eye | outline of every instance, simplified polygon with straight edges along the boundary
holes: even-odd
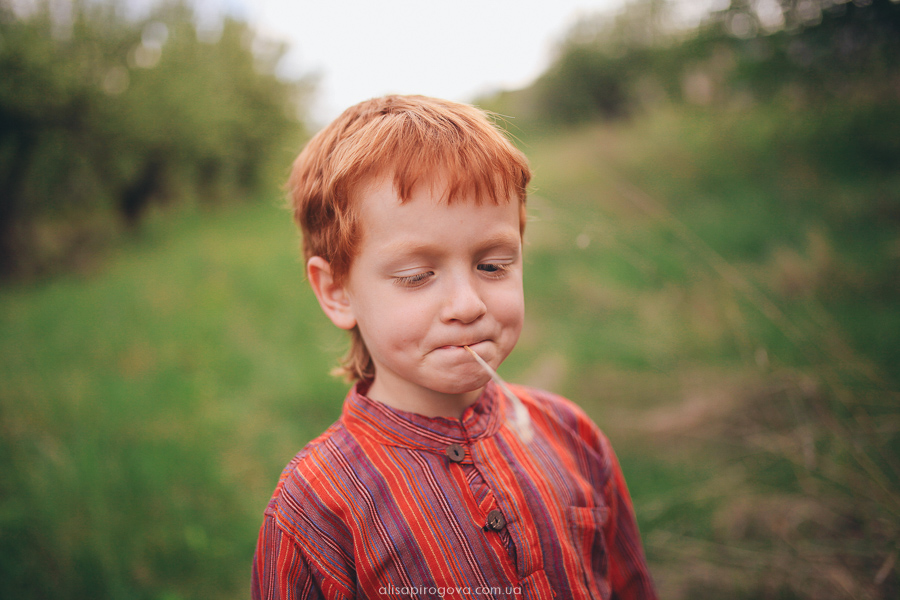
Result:
[[[434,273],[431,271],[424,271],[426,272],[416,273],[415,275],[395,277],[393,282],[402,287],[413,288],[418,287],[425,284]]]
[[[495,263],[485,263],[477,265],[477,270],[482,271],[487,276],[493,278],[500,278],[506,275],[510,269],[510,265]]]

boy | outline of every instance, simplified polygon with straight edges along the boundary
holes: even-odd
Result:
[[[253,598],[280,598],[655,598],[622,474],[607,439],[572,402],[543,391],[510,386],[527,411],[528,428],[512,427],[513,404],[468,351],[468,347],[495,369],[513,349],[523,324],[522,257],[526,189],[531,174],[526,160],[477,108],[431,98],[391,96],[364,102],[349,109],[311,140],[295,162],[289,184],[296,218],[302,230],[308,278],[322,309],[335,325],[350,332],[352,342],[341,371],[356,383],[347,396],[341,419],[302,450],[284,470],[265,514],[253,567]]]

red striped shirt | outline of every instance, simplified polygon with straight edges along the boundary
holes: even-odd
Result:
[[[578,407],[566,399],[539,390],[510,386],[529,411],[535,436],[526,445],[505,422],[513,407],[492,382],[477,401],[460,419],[430,418],[393,409],[365,397],[364,383],[349,392],[340,421],[306,446],[285,468],[265,513],[253,565],[253,599],[468,598],[655,599],[625,482],[609,441]]]

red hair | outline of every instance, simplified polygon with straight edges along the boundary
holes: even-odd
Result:
[[[520,207],[520,232],[524,233],[526,191],[531,175],[527,160],[489,119],[487,113],[470,105],[420,96],[387,96],[366,101],[349,108],[334,121],[313,137],[294,162],[288,185],[295,219],[302,232],[302,247],[305,260],[318,255],[330,264],[335,281],[340,282],[348,274],[362,235],[355,196],[361,187],[375,177],[392,174],[394,186],[401,202],[409,201],[416,184],[445,184],[444,201],[451,203],[459,199],[473,198],[477,202],[488,200],[496,204],[516,199]],[[374,368],[358,328],[351,330],[352,344],[339,372],[351,379],[372,379]]]

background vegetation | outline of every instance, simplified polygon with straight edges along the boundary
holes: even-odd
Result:
[[[145,18],[128,18],[125,4],[91,0],[0,3],[0,190],[0,276],[38,274],[88,262],[96,249],[109,244],[124,228],[134,229],[149,211],[164,205],[207,206],[258,194],[263,187],[271,187],[274,165],[281,174],[293,148],[304,138],[300,118],[309,82],[286,82],[273,74],[285,47],[258,35],[244,23],[227,17],[215,29],[198,27],[190,7],[178,1],[157,5]]]
[[[551,67],[532,87],[479,101],[509,118],[504,122],[532,160],[536,174],[526,237],[528,326],[502,373],[509,379],[554,389],[579,401],[612,437],[629,481],[653,574],[666,598],[896,598],[900,590],[896,561],[900,510],[898,371],[900,360],[900,147],[899,5],[892,2],[738,2],[686,29],[676,4],[653,0],[583,21],[564,40]],[[276,189],[303,132],[297,118],[308,82],[280,82],[245,24],[226,20],[217,42],[204,41],[184,7],[170,7],[139,23],[87,3],[73,12],[71,33],[56,33],[51,12],[2,13],[0,108],[0,167],[5,191],[19,189],[8,280],[0,292],[0,595],[11,598],[246,598],[250,561],[263,509],[282,466],[303,444],[338,417],[345,385],[326,376],[344,341],[315,306],[296,257],[296,235]],[[110,95],[99,78],[65,80],[78,63],[75,39],[88,30],[121,53],[98,54],[128,70],[128,88]],[[155,189],[132,222],[121,200],[149,168],[156,143],[168,162],[145,180]],[[154,68],[128,63],[138,43],[152,48],[163,32],[167,32]],[[29,86],[39,75],[98,103]],[[19,151],[33,135],[28,169],[19,175]],[[114,45],[100,23],[118,23],[124,43]]]

